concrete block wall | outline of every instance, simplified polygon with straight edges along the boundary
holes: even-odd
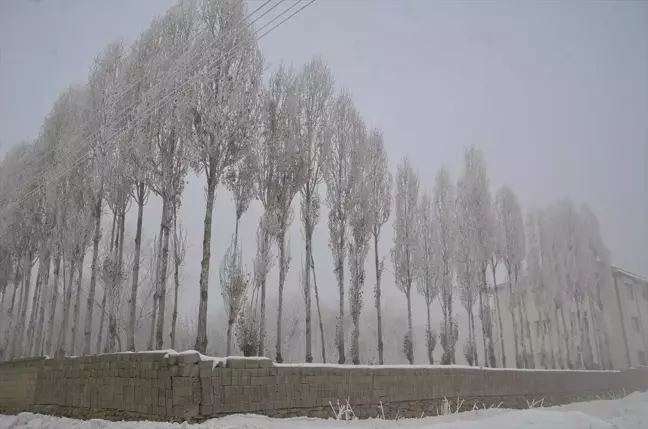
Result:
[[[384,412],[387,417],[417,417],[437,414],[445,398],[452,402],[463,401],[463,409],[471,409],[474,403],[480,406],[498,405],[514,408],[527,408],[527,401],[544,399],[544,405],[554,405],[648,388],[648,368],[633,369],[621,372],[513,370],[448,367],[279,365],[266,358],[234,358],[220,359],[206,358],[194,352],[180,353],[147,352],[115,354],[73,358],[37,359],[0,363],[0,405],[6,412],[29,411],[80,418],[178,420],[197,421],[233,413],[254,413],[277,417],[307,416],[332,417],[331,404],[345,403],[347,399],[358,417],[375,417]]]
[[[45,358],[31,358],[29,359],[23,359],[7,362],[0,362],[0,412],[5,413],[12,413],[28,409],[33,403],[37,387],[38,378],[40,369]]]

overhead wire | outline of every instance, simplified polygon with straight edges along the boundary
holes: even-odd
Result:
[[[200,78],[203,73],[211,67],[215,65],[217,61],[223,59],[225,55],[238,48],[243,43],[239,43],[227,52],[223,54],[212,64],[208,64],[204,70],[191,78],[186,80],[167,94],[157,103],[152,106],[146,111],[138,116],[134,122],[140,121],[149,116],[156,110],[162,107],[167,103],[171,101],[171,96],[188,84]],[[283,24],[316,1],[310,0],[303,6],[259,36],[253,41],[257,42]],[[38,189],[46,185],[48,181],[45,177],[44,182],[36,185],[36,188],[9,204],[0,212],[0,216],[6,213],[11,205],[16,205],[21,203],[38,191]],[[55,180],[70,171],[83,161],[91,153],[87,152],[65,168],[52,178],[48,180]],[[254,32],[254,36],[262,30],[284,15],[304,0],[297,0],[297,1]],[[103,144],[107,144],[116,138],[118,135],[136,125],[131,124],[123,127],[111,135]],[[47,172],[43,172],[40,176],[39,180],[44,178]],[[32,183],[23,188],[23,189],[33,185]]]

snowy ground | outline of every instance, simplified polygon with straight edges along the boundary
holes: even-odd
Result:
[[[468,412],[448,416],[417,419],[402,419],[397,421],[377,420],[365,420],[350,422],[343,421],[300,418],[282,420],[250,415],[237,415],[213,420],[197,425],[143,422],[109,422],[100,420],[82,421],[25,413],[15,416],[0,415],[0,429],[115,429],[119,428],[142,429],[188,428],[195,429],[350,429],[420,429],[424,428],[443,429],[637,429],[648,429],[648,392],[632,394],[622,399],[614,400],[606,400],[572,404],[560,407],[517,410],[494,409]]]

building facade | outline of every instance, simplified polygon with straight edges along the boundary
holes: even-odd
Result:
[[[578,305],[570,296],[555,300],[563,305],[557,309],[555,305],[543,305],[529,290],[515,309],[517,324],[514,324],[510,304],[511,293],[508,283],[500,284],[490,293],[494,312],[495,347],[498,365],[502,367],[502,349],[499,328],[500,317],[506,357],[506,367],[556,368],[591,369],[622,369],[648,364],[648,280],[619,268],[612,267],[612,285],[601,289],[600,308],[595,299],[585,296]],[[525,341],[519,341],[519,363],[516,363],[514,325],[516,329],[518,337],[523,337]],[[498,315],[495,292],[499,301],[500,312]],[[552,309],[544,312],[543,307]]]

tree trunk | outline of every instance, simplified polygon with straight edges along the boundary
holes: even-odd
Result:
[[[522,305],[522,309],[524,316],[525,330],[529,346],[529,351],[531,358],[530,365],[531,363],[531,368],[535,368],[535,356],[530,328],[530,323],[528,317],[527,307],[526,304],[525,293],[523,293],[521,297]]]
[[[472,334],[472,345],[473,359],[475,366],[479,366],[479,362],[476,343],[476,338],[475,319],[474,314],[473,305],[471,305],[469,313],[470,313],[470,319]],[[484,349],[485,354],[487,352],[485,348]],[[485,340],[484,341],[484,347],[485,347]],[[480,310],[481,308],[481,302],[480,304]]]
[[[515,308],[515,297],[513,293],[512,280],[511,272],[509,267],[507,267],[507,271],[509,271],[509,280],[508,284],[509,288],[509,309],[511,313],[513,327],[514,345],[515,358],[516,364],[516,368],[521,368],[522,364],[520,357],[519,350],[518,329],[517,320]]]
[[[577,323],[577,328],[579,336],[580,350],[579,362],[582,370],[586,367],[584,360],[584,355],[586,351],[585,342],[585,337],[586,333],[582,325],[582,321],[581,302],[579,297],[573,297],[576,304],[577,316],[576,315]]]
[[[307,218],[305,216],[305,223],[304,227],[305,231],[305,247],[307,262],[305,263],[304,284],[305,312],[305,345],[306,363],[312,363],[313,359],[312,352],[312,337],[311,310],[312,306],[311,297],[311,287],[310,282],[311,264],[308,260],[312,252],[312,228]],[[305,205],[310,209],[310,195],[308,192],[305,197],[306,201]]]
[[[265,339],[266,309],[266,290],[267,278],[265,274],[260,280],[260,288],[261,294],[260,298],[261,302],[260,310],[259,333],[258,348],[257,352],[258,356],[264,356],[265,352]],[[264,246],[264,249],[268,249],[270,237],[266,227],[264,233],[262,246]],[[267,216],[267,213],[265,213],[261,216]],[[266,219],[262,219],[262,222],[266,222]]]
[[[26,256],[24,272],[24,284],[21,296],[19,308],[19,315],[18,328],[14,334],[14,343],[12,349],[12,357],[20,357],[24,351],[23,347],[26,325],[26,316],[31,286],[31,278],[33,255],[33,251],[29,250]]]
[[[153,306],[151,320],[149,339],[147,347],[147,350],[151,351],[153,348],[155,333],[156,322],[158,301],[157,292],[155,292],[153,299]]]
[[[141,250],[143,215],[144,204],[145,202],[146,190],[144,182],[139,182],[137,186],[136,200],[138,205],[138,210],[136,231],[135,240],[134,258],[132,275],[131,292],[129,302],[129,314],[130,312],[127,340],[127,349],[130,351],[135,351],[135,333],[137,313],[137,297],[139,281],[140,258]]]
[[[496,279],[496,264],[491,264],[494,286],[493,285],[495,296],[496,305],[496,309],[498,316],[498,324],[500,340],[500,344],[502,357],[502,367],[506,368],[506,360],[504,339],[503,332],[503,327],[501,315],[501,309],[497,284]]]
[[[105,319],[106,313],[106,302],[108,290],[104,287],[102,302],[100,306],[100,311],[101,315],[99,329],[97,338],[96,349],[96,354],[101,354],[102,346],[101,348],[104,326]]]
[[[16,295],[18,289],[21,282],[21,270],[20,270],[22,254],[19,251],[19,253],[15,267],[13,282],[14,286],[10,306],[7,312],[7,325],[4,330],[4,336],[3,340],[0,344],[0,359],[3,360],[9,355],[9,348],[10,342],[9,342],[13,326],[14,318],[14,311]]]
[[[216,182],[215,169],[211,169],[207,179],[207,185],[206,206],[204,222],[203,247],[203,255],[201,263],[200,282],[200,296],[198,320],[197,333],[195,348],[198,352],[205,354],[207,346],[207,313],[208,291],[208,286],[210,265],[212,229],[212,219],[215,195]]]
[[[48,332],[46,340],[45,354],[52,354],[52,341],[54,334],[54,326],[57,308],[57,304],[59,288],[60,273],[61,257],[59,253],[55,258],[53,293],[50,309],[49,318]]]
[[[379,364],[384,365],[384,349],[382,327],[381,298],[381,286],[380,281],[382,272],[379,259],[378,246],[379,239],[378,234],[374,234],[374,245],[375,267],[376,274],[375,299],[375,304],[377,316],[377,343],[379,359]],[[430,315],[428,313],[428,320]],[[427,327],[431,330],[430,326]],[[430,359],[431,353],[429,357]]]
[[[117,322],[117,315],[119,311],[119,303],[117,298],[121,296],[121,292],[123,288],[122,280],[123,276],[123,258],[125,231],[126,211],[126,200],[122,200],[122,205],[119,209],[118,237],[118,241],[116,249],[117,256],[116,261],[116,277],[114,283],[114,290],[112,291],[109,318],[109,325],[108,344],[107,351],[112,353],[116,351],[117,342],[119,344],[119,351],[121,351],[121,340],[119,336]]]
[[[448,324],[450,333],[449,338],[450,336],[450,363],[455,365],[456,361],[456,346],[457,338],[455,338],[455,334],[454,329],[452,307],[453,307],[452,296],[449,297],[448,304]]]
[[[75,269],[76,265],[74,260],[70,260],[69,281],[67,286],[64,285],[64,295],[63,318],[59,332],[56,356],[65,356],[67,351],[67,337],[69,321],[70,308],[72,297],[72,292]],[[64,267],[64,273],[63,280],[65,284],[65,264]]]
[[[171,332],[170,336],[171,338],[171,349],[175,349],[176,339],[176,332],[178,312],[179,275],[179,268],[180,260],[178,247],[177,214],[177,208],[174,201],[173,208],[174,236],[174,300],[172,317]]]
[[[46,247],[39,256],[39,266],[36,281],[29,324],[27,331],[27,339],[28,343],[27,350],[27,356],[33,356],[34,351],[36,322],[38,317],[39,309],[43,300],[42,296],[43,292],[42,291],[47,288],[47,283],[51,261],[51,254],[48,247]]]
[[[77,284],[76,298],[74,308],[74,315],[72,327],[72,342],[70,350],[73,355],[77,354],[76,353],[76,342],[78,327],[79,316],[80,306],[80,300],[82,288],[83,272],[83,258],[82,256],[79,262]]]
[[[226,354],[226,356],[231,356],[231,348],[232,330],[234,323],[234,319],[230,318],[228,321],[227,332]]]
[[[564,313],[564,309],[562,305],[560,307],[560,315],[563,328],[563,334],[566,357],[566,364],[568,369],[573,369],[573,366],[571,357],[571,353],[569,343],[569,336]]]
[[[414,347],[413,328],[412,317],[411,294],[411,281],[409,287],[409,288],[406,294],[407,305],[408,319],[408,335],[411,347],[411,351],[408,356],[408,360],[410,365],[414,365]]]
[[[168,198],[163,197],[162,219],[161,226],[162,240],[161,255],[158,279],[158,313],[156,337],[156,346],[158,350],[163,350],[163,338],[166,303],[166,288],[168,267],[169,247],[169,238],[171,217],[170,212],[170,202]]]
[[[277,324],[276,341],[276,354],[275,361],[278,363],[282,363],[283,359],[281,351],[282,339],[282,327],[283,305],[283,294],[285,279],[286,278],[287,264],[285,248],[285,235],[286,229],[285,225],[281,225],[278,236],[279,258],[279,279],[278,302]]]
[[[484,290],[481,286],[478,293],[479,305],[479,316],[481,324],[482,330],[482,338],[484,357],[484,366],[490,366],[488,356],[487,339],[488,335],[487,334],[486,324],[484,320],[484,305],[483,294]],[[477,363],[477,353],[475,349],[475,358]],[[473,327],[473,333],[475,328]],[[473,322],[474,325],[474,319]]]
[[[320,303],[317,283],[316,278],[316,274],[313,254],[312,253],[312,246],[311,248],[310,258],[311,270],[313,275],[313,279],[315,295],[318,317],[320,333],[321,347],[322,362],[327,363],[326,356],[325,340],[323,324],[321,313]]]
[[[432,366],[434,364],[433,351],[429,343],[431,339],[431,334],[432,330],[431,326],[430,303],[426,302],[427,313],[426,340],[426,349],[429,362]]]
[[[336,274],[338,282],[339,296],[339,313],[338,328],[336,333],[338,353],[338,364],[345,364],[344,331],[344,258],[340,257],[336,262]],[[340,249],[343,249],[345,245],[344,232],[342,232],[340,240]]]
[[[93,211],[95,226],[93,241],[93,251],[91,265],[91,274],[88,294],[86,306],[86,317],[84,331],[84,336],[83,355],[89,355],[90,351],[91,335],[92,331],[93,313],[97,279],[97,264],[99,252],[99,247],[101,235],[101,208],[103,197],[103,184],[102,182],[100,189]]]

